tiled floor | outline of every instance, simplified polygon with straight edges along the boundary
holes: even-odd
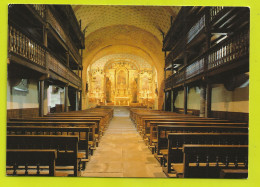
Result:
[[[158,162],[144,143],[141,137],[137,132],[132,122],[129,117],[129,112],[127,108],[121,107],[114,107],[114,117],[111,121],[107,130],[102,138],[98,148],[95,151],[89,162],[86,167],[85,171],[82,172],[81,176],[92,177],[166,177],[161,168]]]

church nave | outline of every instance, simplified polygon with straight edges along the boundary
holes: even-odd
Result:
[[[114,117],[110,122],[108,128],[105,132],[101,140],[99,145],[87,165],[85,170],[81,172],[81,176],[92,177],[158,177],[162,178],[166,177],[162,171],[161,167],[159,163],[154,157],[151,152],[145,144],[143,140],[136,130],[133,123],[129,117],[129,109],[126,107],[114,107]]]

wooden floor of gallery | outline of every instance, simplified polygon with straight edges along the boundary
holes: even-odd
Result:
[[[124,107],[114,107],[114,117],[111,121],[108,128],[105,133],[101,140],[99,145],[90,160],[87,164],[86,169],[82,171],[81,176],[92,177],[166,177],[158,161],[154,157],[149,149],[148,149],[143,140],[136,130],[136,129],[129,117],[129,110]]]

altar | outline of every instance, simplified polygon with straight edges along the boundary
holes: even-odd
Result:
[[[129,106],[130,104],[130,98],[128,97],[114,97],[114,99],[115,105],[124,106]]]

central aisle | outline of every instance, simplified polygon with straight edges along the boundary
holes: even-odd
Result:
[[[82,172],[82,176],[93,177],[166,177],[161,168],[158,162],[151,153],[151,152],[144,143],[141,137],[137,132],[134,125],[129,117],[129,110],[124,107],[114,107],[114,117],[111,121],[107,130],[104,135],[101,139],[99,146],[95,151],[89,162],[87,163],[86,170]]]

